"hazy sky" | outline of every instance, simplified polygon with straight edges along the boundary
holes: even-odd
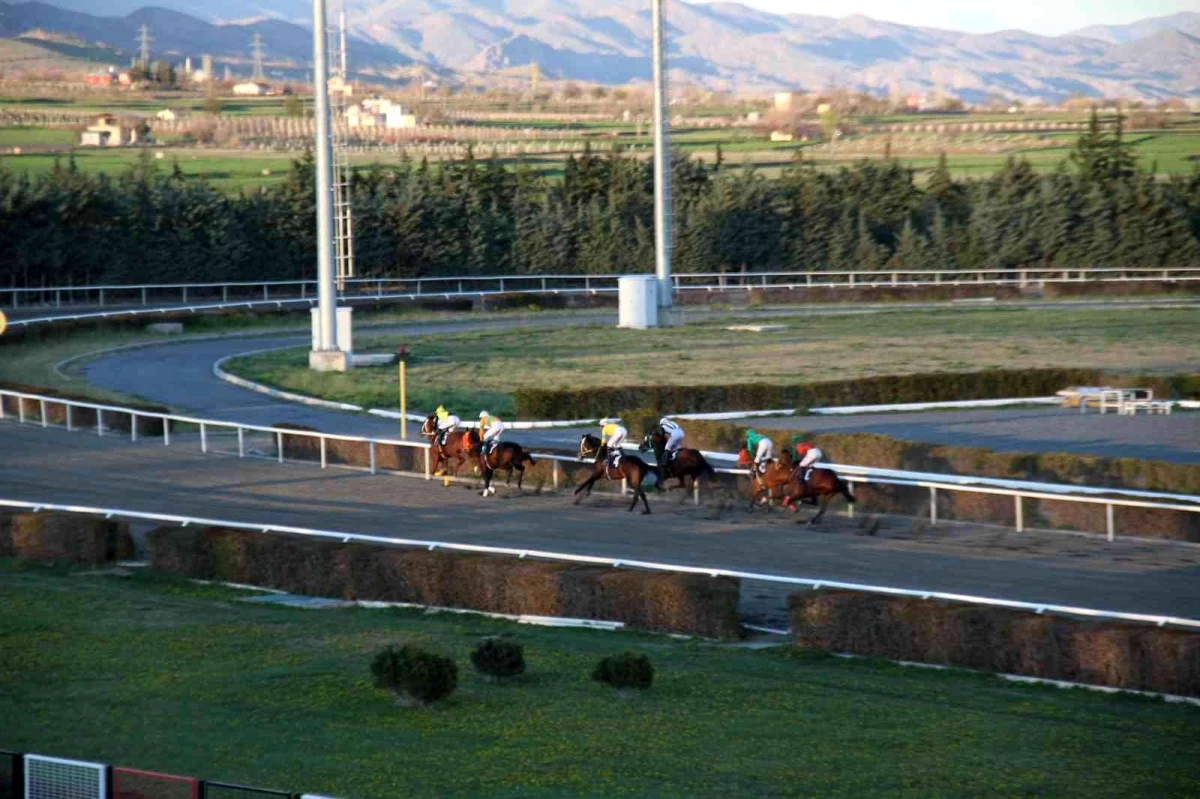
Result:
[[[747,5],[778,13],[801,13],[840,17],[859,13],[873,18],[901,23],[974,32],[989,32],[1007,29],[1021,29],[1045,35],[1057,35],[1092,24],[1123,24],[1147,17],[1166,15],[1182,11],[1200,11],[1200,0],[1089,0],[1078,2],[1059,0],[1008,0],[984,3],[973,0],[911,0],[905,4],[892,0],[848,0],[842,3],[819,3],[812,0],[737,0]]]

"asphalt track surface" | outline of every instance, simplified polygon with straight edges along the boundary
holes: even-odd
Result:
[[[0,422],[0,496],[26,501],[85,505],[389,536],[541,549],[550,551],[940,591],[1122,611],[1200,618],[1200,547],[1132,539],[1108,543],[1101,537],[1045,532],[1018,533],[1000,527],[942,524],[933,529],[904,518],[884,518],[875,534],[869,535],[861,515],[852,520],[831,512],[819,527],[798,524],[810,511],[796,517],[784,511],[749,513],[744,502],[722,512],[681,502],[683,497],[651,497],[652,516],[626,512],[627,501],[597,494],[575,506],[569,494],[500,488],[499,496],[483,499],[469,486],[343,469],[321,470],[317,465],[200,453],[195,439],[176,435],[170,448],[153,439],[132,443],[124,438],[7,422]],[[747,622],[785,627],[784,588],[755,582],[743,586],[743,613]]]

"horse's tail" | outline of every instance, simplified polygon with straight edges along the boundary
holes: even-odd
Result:
[[[852,504],[856,502],[856,497],[850,492],[850,484],[846,481],[839,477],[837,480],[837,486],[838,492],[846,498],[847,502]]]
[[[522,450],[521,455],[519,459],[520,464],[527,462],[531,465],[537,464],[531,453],[527,451]]]
[[[716,480],[716,473],[713,467],[702,454],[700,457],[702,466],[707,477],[711,480]]]

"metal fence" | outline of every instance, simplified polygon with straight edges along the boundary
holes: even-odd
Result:
[[[101,763],[34,754],[0,751],[0,799],[269,799],[330,799],[312,794],[276,790],[123,767],[114,767]]]
[[[1200,282],[1200,267],[1130,267],[1124,268],[1070,269],[1035,268],[1023,269],[830,271],[773,271],[725,273],[675,273],[672,278],[676,292],[754,290],[769,289],[907,287],[978,285],[1027,287],[1058,283]],[[83,305],[109,307],[167,305],[198,310],[225,307],[246,307],[315,301],[316,280],[269,280],[186,283],[118,284],[0,288],[0,300],[10,308]],[[504,294],[591,294],[616,292],[619,275],[501,275],[497,276],[456,276],[417,278],[357,278],[347,280],[340,296],[345,300],[468,298]]]
[[[204,453],[215,451],[213,433],[223,431],[236,442],[236,449],[224,450],[239,457],[272,458],[283,464],[289,443],[300,441],[313,442],[303,450],[312,454],[311,460],[323,469],[331,467],[365,469],[375,474],[381,471],[380,458],[387,448],[419,454],[420,470],[407,468],[394,458],[388,472],[431,480],[433,476],[428,442],[343,435],[200,418],[0,389],[0,421],[13,415],[17,422],[76,430],[94,430],[97,435],[128,435],[131,441],[149,437],[160,438],[164,446],[170,446],[182,428],[192,428],[198,436],[188,440]],[[843,464],[827,464],[850,483],[922,488],[929,492],[929,517],[931,524],[938,524],[938,492],[962,492],[1012,497],[1016,530],[1025,531],[1025,501],[1047,500],[1105,506],[1107,540],[1116,540],[1115,507],[1151,509],[1200,514],[1200,497],[1126,489],[1070,485],[904,471]],[[350,442],[366,449],[366,456],[359,465],[330,458],[330,442]],[[533,452],[534,457],[552,462],[552,486],[559,489],[562,476],[562,464],[580,464],[580,458],[559,453]],[[718,474],[748,477],[748,469],[716,467]],[[727,463],[734,457],[727,453],[705,452],[713,461]],[[693,487],[693,503],[701,503],[700,483]],[[127,419],[128,429],[117,429],[108,423]],[[158,421],[158,431],[147,433],[146,421]],[[94,415],[85,425],[79,423],[84,411]],[[15,415],[6,406],[6,399],[16,406]],[[59,421],[52,421],[51,414],[57,411]],[[853,515],[852,504],[846,512]]]

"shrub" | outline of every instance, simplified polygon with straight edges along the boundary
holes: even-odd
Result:
[[[514,642],[502,640],[488,639],[481,644],[471,653],[471,661],[477,671],[494,679],[498,679],[520,675],[526,670],[522,646]]]
[[[376,686],[391,691],[400,700],[419,706],[427,706],[448,696],[455,690],[457,683],[457,666],[452,659],[424,651],[418,647],[407,644],[401,647],[388,647],[376,654],[371,662],[371,670]]]
[[[592,679],[611,686],[621,691],[638,690],[646,690],[651,686],[654,676],[654,670],[647,656],[628,652],[622,654],[609,656],[601,660],[592,673]]]

